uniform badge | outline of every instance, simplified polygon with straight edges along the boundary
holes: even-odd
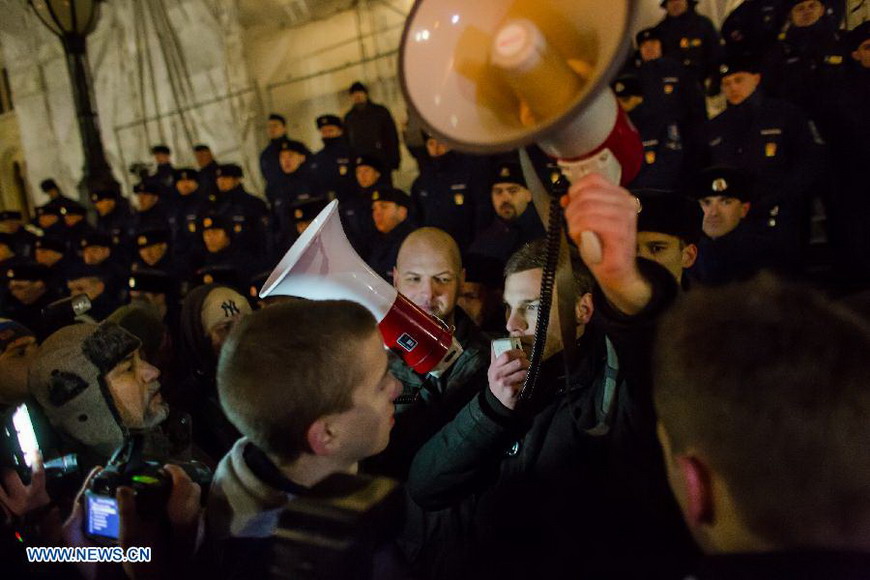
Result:
[[[500,172],[500,177],[509,177],[510,173],[510,172],[508,167],[503,167]]]
[[[691,46],[694,47],[700,47],[702,44],[702,39],[698,38],[696,38],[691,40]]]
[[[829,64],[835,65],[839,65],[843,63],[843,57],[839,55],[830,55],[825,58],[825,62]]]
[[[464,204],[464,194],[460,193],[456,193],[455,195],[454,193],[454,201],[455,205],[460,206]]]
[[[729,187],[728,183],[725,179],[721,178],[717,178],[712,184],[712,190],[717,193],[727,191],[728,187]]]
[[[114,244],[117,245],[120,243],[120,239],[119,236],[115,236],[113,239]]]
[[[137,244],[140,246],[142,246],[146,244],[147,242],[147,237],[143,235],[144,236],[139,236],[137,239]]]
[[[294,216],[296,220],[302,219],[303,215],[303,210],[301,209],[296,209],[294,213]]]
[[[664,93],[667,94],[672,94],[674,90],[674,86],[671,84],[665,84],[664,87]]]
[[[249,293],[252,298],[256,299],[257,297],[257,290],[255,286],[251,286],[249,290]]]
[[[212,284],[214,281],[214,277],[210,274],[206,274],[203,276],[203,280],[204,284]]]
[[[348,171],[348,170],[347,166],[343,165],[340,165],[339,168],[339,174],[342,176],[346,175]]]
[[[208,228],[212,226],[213,224],[213,220],[210,218],[205,218],[203,223],[205,228]]]
[[[680,47],[681,49],[685,49],[689,48],[690,44],[690,42],[688,38],[684,37],[680,39]]]
[[[15,277],[15,273],[14,270],[10,269],[11,270],[7,270],[6,275],[7,278],[11,278],[10,279]]]
[[[380,198],[380,193],[376,191],[372,193],[372,200],[375,201],[379,200]]]
[[[242,227],[241,224],[236,224],[233,229],[235,233],[239,233],[242,231]]]
[[[561,177],[561,173],[556,171],[553,171],[550,176],[551,183],[555,184],[556,183],[558,182]]]
[[[645,160],[646,164],[651,165],[655,163],[656,159],[656,152],[654,151],[646,151],[645,154]]]
[[[195,233],[196,231],[196,224],[193,222],[189,222],[188,225],[188,229],[190,233]]]
[[[775,157],[777,152],[777,144],[773,142],[769,142],[765,144],[765,156],[769,158]]]

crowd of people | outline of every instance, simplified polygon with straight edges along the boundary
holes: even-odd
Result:
[[[492,157],[464,154],[410,123],[403,138],[420,171],[408,193],[392,185],[401,160],[399,131],[388,109],[371,101],[365,84],[350,86],[350,111],[316,118],[323,145],[316,153],[288,134],[284,116],[270,114],[260,167],[266,186],[263,198],[245,191],[242,167],[216,161],[207,145],[195,146],[196,167],[174,167],[169,146],[152,147],[156,168],[134,186],[134,204],[118,191],[93,191],[85,204],[64,195],[51,177],[40,185],[50,199],[27,225],[20,211],[0,211],[0,406],[7,431],[12,410],[28,404],[45,458],[76,456],[77,471],[51,478],[37,456],[28,479],[0,458],[0,565],[16,577],[67,575],[262,577],[274,566],[274,540],[288,502],[309,498],[335,473],[359,473],[403,482],[400,532],[368,554],[374,578],[864,578],[870,576],[870,432],[869,301],[870,229],[862,224],[870,203],[865,167],[870,153],[870,23],[840,31],[840,5],[822,0],[745,0],[718,29],[695,10],[696,0],[662,0],[663,21],[636,34],[636,49],[611,87],[641,135],[644,164],[626,189],[593,173],[560,192],[567,235],[578,247],[589,230],[602,242],[601,261],[586,260],[570,248],[570,312],[554,296],[533,401],[521,400],[542,305],[546,233],[516,151]],[[447,324],[464,350],[444,372],[421,375],[385,348],[373,314],[353,302],[258,296],[272,268],[332,199],[351,245],[368,266],[426,312]],[[151,563],[28,564],[26,546],[89,546],[82,500],[94,479],[132,439],[143,442],[144,456],[162,466],[172,490],[154,513],[143,513],[131,484],[117,488],[122,546],[153,545]],[[809,243],[823,214],[833,294],[854,293],[844,306],[810,288],[819,263]],[[532,146],[528,151],[542,183],[553,184],[559,165]],[[507,353],[494,353],[490,342],[505,335],[519,339]],[[66,298],[83,295],[91,305],[83,315]],[[720,90],[726,108],[708,119]]]

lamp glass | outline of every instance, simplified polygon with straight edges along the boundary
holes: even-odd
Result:
[[[59,36],[72,35],[84,36],[91,32],[96,21],[97,6],[98,0],[30,0],[30,4],[41,21],[55,34]]]

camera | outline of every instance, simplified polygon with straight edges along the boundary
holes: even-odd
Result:
[[[116,451],[104,469],[94,477],[85,493],[85,534],[94,541],[111,544],[118,543],[120,528],[120,517],[116,497],[117,488],[123,486],[132,488],[135,495],[137,510],[143,518],[153,518],[163,514],[170,495],[172,484],[171,476],[157,463],[143,460],[144,435],[140,433],[131,433],[126,437],[124,442]]]

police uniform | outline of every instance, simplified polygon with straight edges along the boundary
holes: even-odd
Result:
[[[110,235],[102,232],[95,231],[88,234],[81,239],[79,243],[79,254],[82,254],[87,247],[100,247],[107,248],[110,252],[107,258],[97,264],[108,268],[113,278],[119,285],[127,277],[130,268],[129,257],[121,252]]]
[[[26,228],[23,223],[23,216],[21,211],[7,210],[9,211],[0,211],[0,222],[12,222],[16,224],[15,226],[8,225],[7,229],[16,231],[8,233],[10,249],[19,257],[32,257],[34,246],[37,236]]]
[[[306,156],[306,160],[293,173],[286,173],[282,170],[273,190],[272,207],[272,231],[271,242],[276,252],[280,253],[280,249],[289,238],[295,238],[295,223],[292,216],[292,209],[297,203],[318,197],[317,185],[308,161],[311,157],[311,153],[305,145],[298,141],[284,139],[279,146],[280,151],[292,151],[300,155]]]
[[[75,260],[71,253],[70,245],[66,239],[52,235],[47,235],[36,239],[34,256],[38,250],[47,250],[60,254],[61,258],[51,266],[47,266],[48,274],[46,280],[47,285],[51,288],[54,293],[61,296],[66,294],[65,278],[67,270]]]
[[[673,189],[679,186],[684,173],[685,148],[680,124],[674,119],[670,119],[666,116],[657,114],[656,110],[647,104],[646,97],[638,79],[633,74],[623,74],[613,83],[613,90],[618,97],[640,96],[645,99],[627,114],[637,129],[644,149],[643,161],[639,173],[631,183],[632,188]]]
[[[158,164],[152,177],[160,188],[164,198],[170,200],[174,191],[175,170],[171,162]],[[169,147],[165,145],[157,145],[151,148],[152,155],[160,154],[171,155],[171,151]]]
[[[390,171],[399,168],[401,158],[398,134],[394,120],[388,109],[382,105],[367,101],[366,103],[355,105],[347,112],[344,118],[347,139],[352,149],[358,154],[371,155],[380,159]],[[351,86],[349,93],[361,91],[368,93],[367,89],[362,83],[356,82]]]
[[[76,263],[66,270],[66,283],[83,278],[98,278],[104,283],[104,290],[100,295],[90,299],[91,307],[86,313],[97,322],[101,322],[121,306],[120,294],[120,280],[115,277],[115,273],[110,270],[108,266],[99,265],[89,265],[82,263]]]
[[[323,138],[324,147],[312,156],[310,168],[315,180],[318,184],[319,191],[331,199],[337,199],[341,202],[353,196],[357,185],[355,177],[354,155],[345,136]],[[333,126],[343,129],[343,125],[340,118],[335,115],[321,115],[316,121],[318,129],[327,126]]]
[[[802,239],[808,224],[807,207],[825,167],[825,150],[823,142],[814,125],[797,107],[787,102],[766,97],[761,90],[757,90],[739,105],[729,107],[707,124],[707,135],[711,164],[736,167],[748,172],[755,184],[755,199],[748,220],[766,231],[774,239],[783,257],[794,270],[799,264]],[[753,72],[752,63],[736,60],[721,67],[723,76],[742,71]]]
[[[35,208],[35,217],[33,221],[33,225],[41,230],[43,234],[58,237],[64,237],[66,232],[66,227],[61,214],[62,204],[49,204],[51,203]],[[39,225],[39,218],[46,215],[52,215],[58,218],[54,224],[48,227],[43,227]]]
[[[275,242],[275,259],[280,260],[286,252],[298,238],[302,230],[310,224],[326,206],[329,202],[327,198],[320,197],[300,200],[287,208],[287,219],[288,227],[277,235]]]
[[[34,332],[40,342],[55,330],[47,325],[42,316],[42,309],[64,296],[50,284],[51,275],[48,268],[43,265],[30,261],[25,261],[6,268],[2,275],[7,287],[9,282],[18,280],[29,281],[43,281],[46,285],[46,292],[33,303],[28,305],[21,302],[10,293],[5,298],[3,315],[23,325]]]
[[[392,282],[392,271],[395,266],[400,247],[404,240],[415,228],[410,219],[406,219],[386,234],[375,231],[366,261],[368,265],[388,282]],[[371,199],[372,203],[379,201],[387,201],[408,208],[411,202],[409,196],[400,190],[386,186],[374,189]]]
[[[268,210],[264,201],[246,192],[241,184],[231,190],[224,192],[219,191],[209,199],[209,212],[227,218],[232,224],[232,230],[235,242],[239,244],[242,249],[253,255],[262,256],[268,251],[267,235],[269,224]],[[224,164],[219,167],[218,176],[224,175],[241,178],[243,174],[241,167],[235,164]]]
[[[784,0],[745,0],[728,14],[721,27],[721,33],[725,46],[725,52],[727,57],[740,57],[761,59],[775,43],[788,15],[788,3]]]
[[[102,200],[115,200],[115,207],[105,215],[97,215],[95,229],[110,236],[115,246],[124,254],[125,258],[129,256],[132,250],[132,231],[134,227],[133,220],[133,213],[129,201],[114,190],[101,190],[90,193],[90,199],[93,205]]]
[[[418,222],[422,225],[440,228],[451,235],[463,251],[467,249],[477,233],[490,224],[493,214],[486,177],[490,175],[489,158],[469,155],[454,151],[449,151],[438,158],[431,158],[424,163],[420,174],[412,185],[411,196],[420,213]]]
[[[80,203],[64,195],[57,184],[53,179],[47,179],[40,182],[40,187],[43,192],[48,194],[48,191],[57,190],[58,194],[54,199],[52,199],[42,206],[42,208],[50,208],[54,210],[58,210],[63,207],[83,207]]]
[[[135,194],[140,195],[144,193],[158,196],[158,200],[154,206],[144,211],[140,210],[136,211],[130,221],[131,238],[137,232],[148,229],[154,229],[169,228],[171,231],[172,214],[170,205],[165,199],[164,190],[157,181],[149,177],[134,186],[133,190]]]
[[[533,203],[529,203],[524,212],[514,219],[509,221],[497,216],[492,221],[489,226],[482,231],[468,248],[467,253],[495,259],[503,266],[511,255],[526,243],[545,236],[546,231]],[[491,179],[492,185],[500,183],[505,184],[516,184],[525,188],[526,184],[521,168],[518,164],[511,162],[504,162],[497,165]]]
[[[142,269],[156,269],[164,271],[178,279],[184,279],[183,271],[190,265],[186,264],[180,265],[175,262],[173,258],[171,244],[171,232],[165,225],[161,228],[148,229],[140,230],[135,237],[135,242],[137,251],[131,267],[132,271],[138,271]],[[139,254],[139,250],[154,245],[163,243],[167,244],[167,249],[161,258],[155,264],[149,264],[145,262]]]
[[[135,272],[131,272],[127,280],[126,289],[128,293],[133,291],[164,295],[167,309],[164,321],[173,340],[173,344],[178,344],[179,337],[178,330],[179,326],[181,285],[177,279],[162,270],[147,269],[143,268]]]
[[[237,237],[234,231],[235,224],[231,219],[219,214],[211,214],[203,218],[201,228],[202,232],[213,229],[221,229],[226,233],[229,240],[228,246],[216,252],[211,252],[203,243],[204,251],[197,272],[203,268],[219,267],[234,271],[236,275],[233,286],[238,289],[242,289],[242,282],[248,280],[252,274],[261,270],[265,265],[262,255],[253,255],[246,251],[244,247],[237,243]]]
[[[716,67],[722,58],[719,34],[710,19],[697,13],[694,8],[698,0],[689,0],[688,11],[676,18],[666,15],[662,21],[656,26],[662,42],[663,54],[679,62],[688,69],[693,78],[702,84],[705,79],[715,73]],[[660,5],[664,7],[666,0]]]
[[[88,223],[86,210],[83,207],[67,206],[60,209],[62,217],[73,215],[80,216],[81,220],[77,223],[71,226],[66,226],[65,230],[63,234],[67,242],[70,249],[76,248],[83,237],[89,233],[95,231],[95,228]]]
[[[264,148],[259,157],[259,161],[261,173],[266,184],[266,197],[271,202],[275,194],[274,190],[280,179],[282,172],[279,161],[279,154],[281,143],[288,138],[283,135],[275,139],[271,139],[269,144]],[[277,120],[286,125],[286,120],[283,116],[275,114],[270,114],[268,120]]]
[[[205,197],[213,195],[218,191],[216,183],[219,165],[213,158],[208,164],[199,168],[199,189]],[[207,145],[202,144],[198,144],[194,147],[194,151],[211,151]]]
[[[824,137],[829,136],[830,117],[833,112],[830,105],[841,85],[847,57],[843,52],[836,23],[829,15],[824,15],[816,23],[808,27],[791,26],[784,32],[766,57],[762,69],[762,87],[769,96],[789,101],[800,107],[806,115],[816,123]],[[797,3],[791,0],[790,5]]]
[[[369,166],[376,170],[380,175],[376,183],[367,187],[363,187],[357,183],[351,196],[343,200],[339,200],[339,214],[343,228],[351,244],[360,256],[367,256],[370,252],[372,243],[377,233],[372,220],[372,210],[371,199],[374,192],[380,188],[393,186],[390,174],[379,159],[369,155],[356,156],[354,167]],[[414,223],[418,223],[418,213],[414,207],[409,207],[409,219]]]
[[[774,255],[769,236],[755,224],[744,218],[733,231],[714,239],[702,233],[698,245],[698,256],[695,263],[689,271],[691,278],[704,286],[714,286],[748,278],[764,267],[773,266],[778,261]],[[757,200],[753,189],[751,179],[744,171],[730,167],[717,166],[708,168],[701,172],[688,191],[691,196],[699,200],[705,197],[716,196],[734,197],[743,202],[753,203]]]
[[[172,251],[176,262],[183,263],[192,259],[197,255],[201,254],[202,240],[200,225],[202,218],[208,211],[208,199],[198,186],[194,191],[186,195],[181,195],[176,186],[176,201],[173,208],[174,214],[172,221],[173,232],[172,243]],[[179,168],[175,174],[175,184],[182,180],[192,180],[199,183],[199,172],[192,168]]]

